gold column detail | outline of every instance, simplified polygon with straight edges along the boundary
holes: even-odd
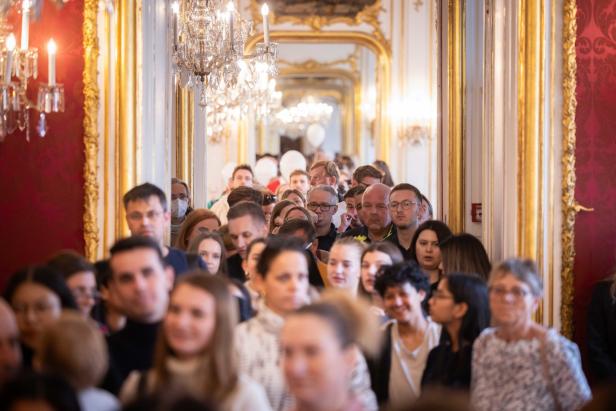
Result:
[[[518,168],[517,183],[518,187],[517,222],[517,254],[541,262],[542,214],[541,204],[542,192],[542,159],[544,87],[544,60],[545,56],[544,41],[544,3],[531,0],[518,0],[518,71],[517,75],[518,85],[518,147],[517,160]]]
[[[193,153],[194,131],[194,92],[183,88],[176,84],[176,137],[176,176],[186,182],[191,189],[194,193],[193,180]]]
[[[563,130],[562,141],[562,237],[561,298],[561,333],[571,339],[573,335],[573,317],[574,277],[573,270],[575,254],[574,243],[574,229],[577,210],[574,196],[576,180],[575,169],[576,128],[575,117],[577,103],[576,98],[576,55],[575,46],[577,31],[577,24],[576,19],[577,9],[576,0],[565,0],[563,11],[563,77],[562,92],[563,96],[562,121]]]
[[[137,32],[139,1],[121,0],[116,3],[117,33],[117,60],[115,66],[116,87],[114,96],[116,103],[116,131],[115,154],[116,162],[115,166],[116,178],[116,237],[128,236],[129,232],[125,220],[125,214],[122,199],[123,194],[136,185],[139,180],[137,152],[140,140],[138,133],[138,66],[139,62],[138,53],[138,44],[140,37]]]
[[[465,39],[464,35],[465,23],[464,1],[454,0],[449,0],[448,5],[447,49],[448,53],[448,136],[448,157],[448,224],[454,232],[464,231],[465,202],[464,191],[464,120]]]
[[[99,92],[97,80],[97,63],[99,52],[97,34],[97,22],[98,0],[86,0],[84,4],[83,27],[84,67],[83,73],[84,93],[84,150],[85,154],[84,173],[84,227],[85,257],[91,261],[98,259],[97,250],[99,238],[97,219],[98,192],[97,171],[98,141],[99,137],[98,127]]]

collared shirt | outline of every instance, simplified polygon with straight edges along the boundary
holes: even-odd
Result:
[[[407,249],[404,248],[400,243],[398,237],[397,231],[397,227],[393,226],[393,224],[392,223],[393,229],[391,235],[386,239],[396,245],[399,249],[405,261],[412,260],[413,258],[412,251],[411,253],[411,248]]]
[[[336,228],[334,224],[330,224],[330,228],[329,232],[325,235],[317,237],[318,241],[318,250],[330,251],[331,248],[337,237],[337,233]]]

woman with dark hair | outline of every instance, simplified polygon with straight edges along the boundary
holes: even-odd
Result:
[[[419,226],[416,230],[411,242],[410,250],[412,259],[416,261],[427,276],[430,284],[435,288],[441,277],[441,272],[439,268],[441,260],[440,244],[449,238],[453,234],[445,223],[438,220],[429,220]]]
[[[484,281],[475,275],[462,273],[452,273],[443,277],[429,301],[431,319],[437,323],[441,324],[448,337],[430,352],[422,378],[422,390],[429,386],[439,386],[456,389],[469,390],[471,377],[472,347],[475,340],[483,330],[489,326],[490,317],[487,286]]]
[[[0,396],[0,411],[31,410],[60,411],[82,411],[77,396],[77,395],[68,382],[56,375],[25,372],[10,380],[1,387]]]
[[[388,187],[392,187],[395,185],[392,176],[390,169],[386,162],[382,160],[376,160],[371,164],[377,168],[383,173],[383,176],[382,183],[388,186]]]
[[[381,274],[381,269],[403,261],[403,257],[398,247],[388,241],[372,243],[363,251],[361,257],[361,279],[359,287],[359,294],[369,299],[371,306],[371,311],[379,317],[383,319],[387,318],[383,309],[383,302],[377,291],[375,290],[374,285],[377,276]]]
[[[93,308],[99,299],[94,266],[78,253],[72,250],[64,250],[55,254],[48,262],[48,266],[62,274],[67,285],[71,291],[80,310],[85,317],[90,316]]]
[[[246,259],[242,261],[242,267],[248,280],[243,284],[250,294],[252,307],[256,313],[260,304],[261,296],[261,292],[255,284],[257,280],[255,279],[258,275],[257,270],[257,265],[261,255],[266,245],[266,240],[263,238],[259,238],[254,240],[247,246]]]
[[[306,199],[305,197],[299,190],[295,189],[288,189],[283,192],[283,193],[281,197],[281,200],[289,200],[295,203],[297,206],[305,208],[307,203],[306,204]]]
[[[36,346],[43,330],[58,319],[63,309],[78,309],[73,296],[60,274],[46,266],[33,266],[17,272],[9,279],[4,296],[7,302],[11,305],[16,317],[21,339],[24,366],[30,367]]]
[[[269,234],[277,234],[279,228],[284,222],[284,218],[286,217],[286,213],[292,208],[297,206],[293,201],[287,200],[282,200],[277,203],[272,212],[269,228]]]
[[[261,205],[266,220],[266,224],[269,226],[272,213],[274,208],[277,201],[277,197],[267,190],[263,190],[263,199]]]
[[[468,233],[454,234],[439,244],[440,248],[442,264],[442,269],[444,274],[455,273],[460,273],[475,274],[487,282],[491,266],[486,250],[480,240],[476,237]]]
[[[206,264],[208,272],[213,275],[227,275],[227,259],[225,246],[221,235],[217,232],[203,232],[189,242],[187,252],[194,254],[198,254]]]
[[[301,240],[290,237],[274,237],[268,239],[264,248],[261,252],[256,268],[257,274],[253,280],[262,293],[262,297],[256,317],[237,326],[236,349],[239,361],[239,369],[258,382],[264,387],[273,410],[281,411],[289,405],[290,401],[279,365],[279,335],[286,316],[308,302],[308,264]]]
[[[224,411],[271,410],[262,388],[249,378],[240,373],[236,364],[233,351],[234,331],[238,314],[226,280],[219,277],[200,274],[191,274],[182,278],[171,293],[168,311],[164,318],[159,334],[156,348],[153,368],[145,372],[134,371],[126,381],[122,389],[120,397],[123,404],[150,393],[165,391],[171,388],[179,388],[200,399],[213,401]]]
[[[217,215],[211,211],[206,209],[196,209],[187,215],[181,226],[174,246],[182,250],[186,251],[189,245],[189,242],[202,232],[213,231],[217,231],[221,226],[221,222]]]

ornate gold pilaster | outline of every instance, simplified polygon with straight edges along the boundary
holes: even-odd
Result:
[[[464,194],[464,115],[465,43],[464,32],[465,28],[464,19],[464,1],[456,0],[449,0],[448,5],[447,49],[448,53],[448,141],[448,223],[453,232],[459,232],[464,230],[465,201]]]
[[[139,165],[137,153],[141,146],[139,131],[139,110],[138,69],[140,62],[139,50],[141,39],[138,33],[139,20],[140,0],[121,0],[116,3],[117,57],[115,67],[115,91],[114,95],[116,116],[115,144],[116,212],[116,237],[128,236],[129,232],[125,220],[125,214],[122,199],[123,194],[129,190],[139,182]]]
[[[186,182],[193,193],[194,192],[193,181],[193,169],[194,115],[194,92],[183,88],[176,84],[175,94],[176,122],[175,135],[176,151],[176,168],[175,175]]]
[[[563,77],[562,92],[563,96],[562,123],[563,129],[562,144],[562,235],[561,300],[560,312],[561,316],[561,333],[571,339],[573,335],[573,315],[574,279],[573,268],[575,255],[574,242],[574,233],[575,219],[578,208],[574,197],[576,180],[575,169],[576,126],[575,117],[577,103],[576,98],[576,55],[575,46],[577,31],[577,24],[576,19],[577,9],[576,0],[565,0],[563,11]]]
[[[83,75],[84,93],[84,149],[85,153],[84,176],[84,239],[85,245],[84,249],[85,257],[91,261],[98,259],[97,250],[99,239],[97,217],[98,191],[97,172],[98,142],[98,124],[99,92],[97,80],[97,64],[99,53],[97,34],[97,24],[98,0],[86,0],[84,4],[83,31],[84,65]]]

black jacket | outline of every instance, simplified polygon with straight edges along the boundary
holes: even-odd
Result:
[[[381,350],[376,357],[366,357],[367,361],[371,380],[371,386],[377,398],[379,405],[387,403],[389,392],[389,380],[391,367],[392,341],[391,334],[393,322],[389,323],[383,331],[382,346]]]
[[[611,281],[601,281],[594,286],[588,312],[587,331],[587,336],[589,367],[591,371],[601,382],[616,381],[616,304],[612,299],[610,293]]]
[[[468,344],[460,348],[457,352],[453,352],[448,341],[445,341],[430,351],[423,374],[421,384],[423,389],[428,386],[432,387],[437,386],[453,389],[469,390],[471,379],[472,345]]]

